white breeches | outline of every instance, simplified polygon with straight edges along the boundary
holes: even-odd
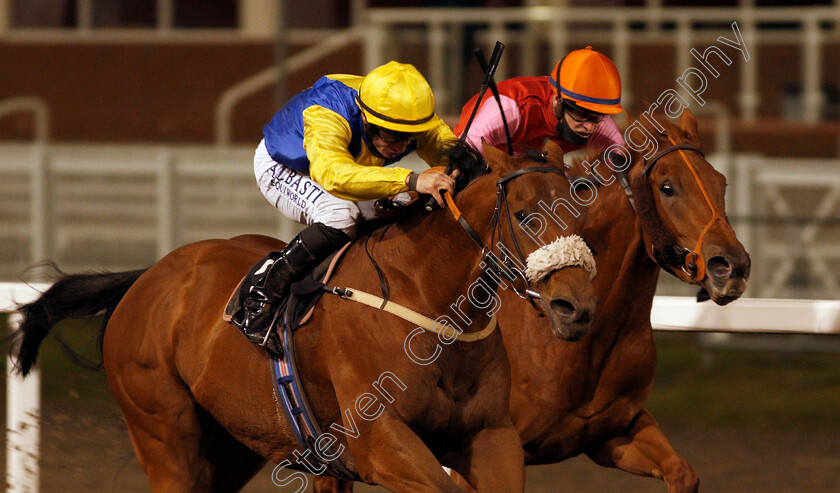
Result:
[[[294,170],[274,161],[268,153],[263,140],[255,151],[254,164],[255,174],[259,188],[267,200],[287,217],[299,223],[308,225],[319,223],[344,231],[351,238],[355,236],[357,224],[363,217],[363,209],[368,214],[368,209],[372,212],[373,201],[356,202],[335,197],[327,192],[304,171]]]

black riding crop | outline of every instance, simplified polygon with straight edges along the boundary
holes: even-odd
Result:
[[[503,43],[496,41],[489,63],[486,68],[485,75],[477,100],[469,119],[459,139],[463,143],[476,115],[482,99],[488,88],[492,84],[495,89],[495,84],[493,81],[493,77],[498,66],[504,47]],[[432,211],[437,203],[433,196],[426,202],[425,209],[428,211]],[[483,59],[483,55],[479,60],[480,63]]]

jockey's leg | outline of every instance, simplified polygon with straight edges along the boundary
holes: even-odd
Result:
[[[308,227],[291,240],[284,250],[271,253],[253,267],[240,288],[242,311],[241,316],[234,317],[232,321],[237,325],[251,342],[263,345],[272,353],[280,354],[281,350],[277,345],[276,339],[266,337],[274,317],[276,301],[281,300],[287,296],[291,284],[301,279],[323,260],[349,240],[349,236],[341,230],[317,223]]]
[[[290,284],[302,278],[319,263],[355,235],[356,226],[361,218],[361,213],[356,203],[333,196],[325,190],[304,171],[292,169],[273,161],[262,142],[255,153],[255,169],[258,185],[266,199],[290,219],[309,226],[291,240],[285,249],[279,252],[272,252],[250,270],[240,288],[239,295],[241,309],[231,320],[246,336],[250,341],[265,346],[270,353],[280,354],[281,349],[277,340],[267,336],[274,317],[276,301],[287,296]]]

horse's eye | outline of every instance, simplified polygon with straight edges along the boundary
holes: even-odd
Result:
[[[670,183],[666,182],[667,183],[663,183],[660,187],[660,191],[664,196],[669,197],[673,196],[675,193],[674,189]]]
[[[515,218],[520,222],[522,222],[527,216],[527,212],[523,210],[519,210],[514,213]]]

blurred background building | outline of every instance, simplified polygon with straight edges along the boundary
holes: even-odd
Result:
[[[470,50],[481,45],[487,54],[497,38],[507,45],[496,78],[546,74],[567,51],[591,45],[612,57],[622,73],[626,113],[617,120],[626,125],[667,89],[679,89],[675,79],[697,63],[689,51],[715,45],[720,35],[734,40],[732,24],[736,22],[751,57],[747,60],[731,49],[732,65],[719,65],[720,77],[709,79],[703,97],[707,104],[690,107],[700,118],[701,137],[711,161],[729,177],[728,214],[753,256],[753,280],[748,296],[839,297],[840,287],[840,1],[750,0],[597,0],[494,0],[482,1],[312,0],[305,2],[269,0],[0,0],[0,242],[0,279],[27,279],[26,267],[48,258],[67,269],[136,267],[150,264],[178,245],[195,240],[253,232],[289,236],[295,231],[260,195],[253,182],[250,159],[263,127],[285,99],[326,73],[363,73],[391,58],[413,63],[426,75],[436,92],[439,114],[454,124],[462,104],[479,88],[481,74]],[[679,292],[686,287],[665,281],[663,290]]]

